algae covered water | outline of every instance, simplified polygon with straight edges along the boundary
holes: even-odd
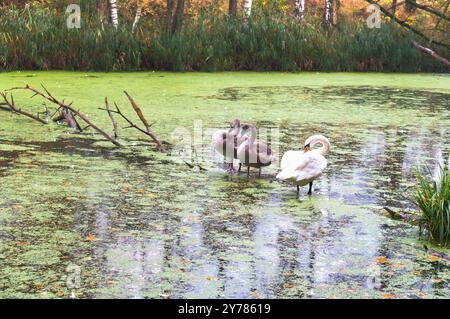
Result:
[[[202,146],[202,154],[190,153],[194,161],[199,160],[207,170],[196,171],[167,154],[159,154],[146,137],[132,130],[120,130],[121,139],[127,147],[118,149],[90,130],[80,134],[62,126],[41,124],[7,112],[0,112],[0,298],[24,297],[41,298],[201,298],[441,298],[450,296],[450,262],[427,254],[419,237],[419,228],[388,218],[384,213],[384,205],[399,210],[414,209],[412,195],[416,184],[415,169],[427,163],[433,171],[440,165],[448,165],[450,148],[450,79],[449,75],[277,73],[123,73],[15,72],[0,74],[0,89],[29,84],[37,87],[42,83],[57,97],[71,101],[102,127],[111,131],[109,119],[102,109],[104,96],[117,102],[130,117],[134,116],[122,91],[127,90],[141,106],[157,134],[174,149],[179,141],[180,132]],[[318,133],[328,136],[332,145],[326,172],[315,184],[312,197],[308,197],[304,188],[297,199],[295,187],[276,182],[277,164],[264,168],[261,178],[254,171],[248,180],[245,175],[227,174],[208,148],[212,129],[224,127],[235,117],[279,135],[273,146],[279,155],[289,149],[299,149],[308,136]],[[35,112],[43,110],[43,100],[29,99],[28,92],[16,92],[16,104]],[[201,125],[200,139],[194,135]]]

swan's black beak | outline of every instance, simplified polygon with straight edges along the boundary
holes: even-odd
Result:
[[[305,153],[309,151],[310,151],[310,144],[306,144],[308,145],[305,145],[303,149]]]

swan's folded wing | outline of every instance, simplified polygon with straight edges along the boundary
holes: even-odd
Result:
[[[295,166],[300,159],[305,153],[302,151],[287,151],[283,156],[281,160],[280,167],[282,170],[292,166]]]
[[[301,174],[302,169],[308,165],[308,160],[309,156],[307,156],[304,152],[298,151],[289,151],[285,153],[282,159],[281,166],[281,172],[277,176],[278,179],[287,180],[294,179],[296,180],[298,175]]]
[[[327,162],[325,158],[316,156],[312,156],[312,153],[308,153],[309,156],[305,156],[302,162],[298,164],[294,170],[296,173],[296,181],[308,181],[316,178],[320,176],[327,165]]]

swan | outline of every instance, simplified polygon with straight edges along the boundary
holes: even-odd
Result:
[[[255,126],[250,124],[246,124],[242,126],[242,143],[238,147],[236,152],[237,158],[241,164],[247,166],[247,177],[249,177],[250,171],[250,167],[254,167],[259,169],[259,176],[261,176],[261,168],[270,165],[276,158],[273,153],[271,149],[267,144],[260,142],[256,142],[256,136],[257,134]],[[247,136],[246,135],[248,131],[251,135]]]
[[[239,119],[234,119],[230,124],[230,129],[226,130],[227,129],[217,131],[213,137],[213,145],[215,150],[225,158],[225,162],[228,162],[228,171],[234,171],[233,163],[233,159],[237,159],[237,148],[242,142],[245,138],[240,134],[241,130],[241,124]]]
[[[309,184],[308,196],[312,194],[312,189],[313,181],[323,174],[323,172],[327,166],[327,161],[325,157],[329,152],[331,146],[329,140],[325,137],[321,135],[312,135],[305,141],[303,151],[287,151],[283,156],[280,164],[281,172],[276,177],[277,179],[290,182],[297,185],[297,193],[299,193],[299,187]],[[321,148],[312,150],[312,148],[317,144],[322,144]]]

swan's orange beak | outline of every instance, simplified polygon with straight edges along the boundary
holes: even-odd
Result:
[[[309,151],[310,151],[310,146],[309,145],[305,145],[304,147],[304,151],[305,153]]]

